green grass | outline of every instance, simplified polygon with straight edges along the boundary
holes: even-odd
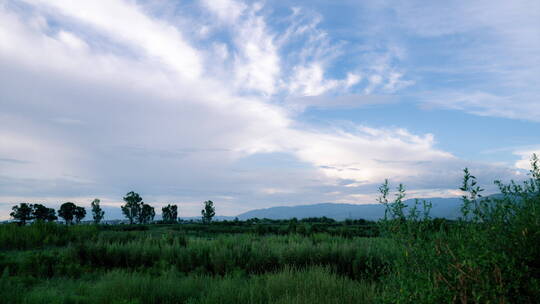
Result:
[[[501,191],[501,195],[493,197],[483,198],[480,194],[483,190],[477,185],[476,178],[466,171],[461,190],[465,192],[462,209],[462,219],[436,231],[425,229],[431,225],[432,220],[415,218],[413,214],[404,215],[398,200],[390,206],[390,217],[381,223],[386,234],[402,244],[403,252],[393,265],[394,273],[386,278],[386,288],[383,294],[383,302],[394,303],[538,303],[540,296],[540,177],[539,160],[534,155],[532,165],[531,178],[522,184],[511,182],[508,186],[496,181]],[[386,188],[381,187],[383,197]]]
[[[388,202],[389,189],[385,183],[381,188],[381,202],[386,204],[388,217],[380,221],[375,230],[370,222],[336,222],[326,219],[312,219],[305,221],[236,221],[206,225],[193,223],[169,225],[67,226],[51,223],[36,223],[26,226],[0,225],[0,300],[9,303],[416,303],[537,303],[540,295],[540,163],[534,158],[531,178],[524,183],[499,184],[502,195],[484,199],[474,177],[466,171],[462,189],[465,193],[461,219],[457,221],[431,219],[427,213],[422,215],[403,205],[400,194],[394,202]]]
[[[376,284],[356,281],[338,276],[328,269],[320,266],[301,270],[286,268],[278,272],[252,276],[234,273],[221,277],[194,274],[184,275],[173,270],[157,275],[151,275],[144,273],[115,270],[91,279],[74,279],[58,278],[39,282],[28,291],[23,282],[13,278],[8,283],[4,277],[0,283],[4,296],[9,297],[11,303],[150,303],[373,303],[377,292]]]
[[[339,274],[355,279],[366,277],[377,278],[388,270],[392,260],[398,256],[394,240],[379,238],[343,238],[321,234],[317,234],[307,237],[299,235],[277,236],[261,236],[248,234],[238,235],[221,235],[212,239],[188,237],[180,233],[171,232],[164,234],[139,233],[127,232],[115,233],[103,232],[87,240],[71,243],[67,246],[46,248],[40,250],[8,251],[0,255],[0,267],[8,268],[11,275],[30,275],[36,277],[77,276],[80,272],[120,269],[158,273],[173,267],[183,273],[201,273],[221,276],[234,272],[243,272],[249,274],[259,274],[278,271],[287,266],[298,268],[313,266],[327,266]]]
[[[255,233],[231,234],[218,234],[213,237],[189,236],[172,226],[154,226],[142,231],[120,231],[79,226],[70,227],[38,224],[24,227],[13,225],[0,226],[1,233],[18,233],[17,238],[7,238],[0,253],[0,298],[9,299],[9,303],[344,303],[373,302],[378,291],[376,282],[387,272],[398,251],[394,240],[381,238],[341,237],[323,233],[310,234],[262,235]],[[43,242],[33,236],[50,234],[56,237],[55,242]],[[86,237],[72,237],[82,232]]]
[[[8,224],[0,225],[0,250],[14,250],[46,247],[51,246],[63,246],[71,242],[75,242],[88,239],[97,235],[98,227],[91,225],[85,225],[67,226],[54,223],[37,222],[31,225],[21,227],[16,224]]]

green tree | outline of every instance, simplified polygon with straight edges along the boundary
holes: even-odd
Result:
[[[74,213],[75,218],[77,223],[80,223],[82,219],[86,216],[86,211],[84,207],[77,206]]]
[[[17,206],[13,206],[12,209],[13,210],[10,214],[10,216],[16,220],[18,220],[21,225],[25,225],[27,221],[32,220],[33,218],[32,212],[33,208],[32,204],[25,203],[21,203]]]
[[[167,223],[173,223],[177,222],[178,213],[177,210],[177,205],[172,205],[168,204],[167,206],[162,208],[162,213],[163,221]]]
[[[41,204],[34,204],[32,213],[35,220],[48,221],[53,221],[57,220],[56,211],[52,208],[48,208],[45,206]]]
[[[62,204],[58,212],[58,215],[65,220],[66,224],[71,224],[73,223],[73,219],[75,216],[75,214],[77,207],[74,203],[70,202],[65,202],[67,203]]]
[[[215,210],[214,203],[210,200],[204,202],[204,208],[205,209],[201,210],[202,218],[203,223],[206,223],[207,224],[211,222],[215,214]]]
[[[104,211],[101,209],[100,204],[100,200],[96,198],[91,202],[91,206],[92,210],[93,220],[95,224],[99,224],[103,218],[104,216]]]
[[[153,220],[155,216],[155,212],[153,207],[147,204],[143,203],[141,203],[141,209],[138,220],[140,224],[145,224],[149,223]]]
[[[131,223],[129,224],[133,224],[135,220],[139,219],[142,207],[143,201],[142,203],[142,198],[139,194],[132,191],[127,193],[125,197],[123,199],[126,203],[125,205],[121,206],[121,209],[123,213],[129,221]]]

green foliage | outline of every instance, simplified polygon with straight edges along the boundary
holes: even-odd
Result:
[[[394,303],[536,303],[540,295],[540,249],[538,245],[540,241],[540,173],[537,156],[533,154],[532,163],[531,178],[520,185],[513,181],[507,184],[497,181],[502,195],[484,197],[480,194],[483,190],[477,183],[476,178],[465,168],[461,190],[465,192],[461,209],[462,215],[458,222],[452,223],[449,227],[428,233],[418,228],[414,234],[410,229],[404,234],[401,228],[410,226],[414,221],[408,219],[392,234],[403,241],[403,255],[394,262],[394,275],[389,277],[383,301]]]
[[[401,183],[396,189],[395,198],[393,202],[389,202],[390,188],[387,180],[379,187],[380,196],[376,200],[385,207],[385,214],[383,219],[379,221],[379,227],[384,236],[393,238],[407,242],[423,237],[433,232],[434,227],[441,228],[436,222],[432,220],[429,214],[432,207],[431,203],[424,200],[415,200],[414,205],[410,206],[405,205],[403,201],[406,195],[405,188]]]
[[[72,224],[77,208],[77,207],[74,203],[70,202],[65,202],[67,203],[62,204],[58,212],[58,215],[64,219],[67,225],[68,224]]]
[[[204,202],[204,208],[205,209],[201,210],[202,219],[203,223],[205,223],[207,224],[211,222],[213,217],[215,216],[215,210],[214,203],[210,200]]]
[[[334,274],[330,269],[322,267],[314,267],[303,270],[287,268],[275,273],[269,273],[247,277],[240,273],[232,273],[222,277],[195,274],[186,276],[174,270],[170,270],[154,275],[138,272],[114,271],[91,278],[74,279],[58,278],[37,283],[25,281],[18,277],[0,278],[0,287],[4,287],[0,293],[4,296],[9,295],[10,303],[16,304],[21,303],[31,304],[36,303],[92,303],[109,304],[130,303],[147,304],[158,303],[162,304],[185,303],[296,303],[374,303],[377,290],[374,284],[354,281]],[[28,283],[32,284],[32,289],[27,289]]]
[[[97,233],[93,229],[94,234],[82,239],[73,240],[70,246],[61,248],[52,248],[46,251],[29,252],[19,255],[14,259],[4,260],[4,266],[9,266],[12,274],[50,277],[51,273],[75,275],[64,269],[91,269],[95,271],[117,269],[156,271],[160,272],[172,267],[184,273],[198,272],[223,275],[237,271],[252,274],[257,274],[279,270],[289,265],[299,268],[318,265],[326,265],[338,273],[353,278],[377,278],[388,270],[389,262],[396,253],[393,242],[386,240],[353,238],[347,239],[320,234],[307,237],[297,235],[285,236],[270,236],[260,237],[253,235],[221,236],[210,240],[195,238],[187,238],[183,233],[170,233],[159,235],[137,232]],[[40,269],[23,266],[30,265],[43,258],[47,258],[52,266],[48,267],[43,261],[43,273]],[[66,261],[72,266],[58,270],[56,265],[66,265]],[[73,227],[60,226],[67,233]]]
[[[142,198],[139,194],[132,191],[127,193],[125,197],[123,199],[126,203],[125,205],[121,206],[121,209],[123,213],[129,221],[131,225],[132,224],[137,220],[139,219],[142,207],[143,201],[142,203]]]
[[[22,203],[17,206],[13,206],[10,215],[13,218],[23,225],[25,225],[27,221],[32,220],[33,218],[32,213],[33,209],[33,205],[31,204],[26,203]]]
[[[168,205],[162,208],[162,214],[163,222],[168,223],[176,223],[178,218],[178,209],[177,205],[172,205],[168,204]]]
[[[92,210],[93,220],[95,224],[99,224],[104,217],[104,211],[101,209],[100,204],[100,200],[96,198],[91,202],[91,206]]]
[[[154,208],[149,205],[144,203],[142,197],[137,193],[132,191],[128,193],[123,199],[126,203],[125,205],[121,206],[121,210],[128,219],[131,225],[136,222],[140,224],[146,224],[152,222],[155,216]]]
[[[479,200],[483,196],[479,193],[485,190],[477,185],[476,177],[470,174],[468,168],[464,168],[463,186],[459,189],[467,194],[462,196],[463,203],[461,207],[461,220],[465,221],[472,220],[476,222],[480,220],[481,214],[481,210],[479,207]]]
[[[55,223],[37,222],[30,225],[20,227],[14,224],[10,224],[0,225],[0,251],[4,250],[25,249],[33,249],[52,246],[64,246],[72,242],[76,242],[84,240],[90,240],[97,235],[98,231],[97,227],[92,227],[83,225],[71,226],[62,225]]]
[[[35,220],[42,221],[47,221],[49,222],[57,220],[56,211],[52,208],[47,208],[46,206],[39,204],[34,204],[33,207],[33,217]]]
[[[265,235],[277,235],[300,234],[308,236],[317,233],[325,233],[330,235],[350,238],[355,237],[375,237],[379,236],[379,228],[376,222],[361,220],[349,220],[346,222],[331,222],[323,218],[310,218],[299,221],[295,219],[287,220],[253,219],[242,221],[214,221],[209,224],[200,225],[199,223],[191,222],[181,222],[181,225],[171,227],[171,229],[185,232],[191,235],[202,237],[212,237],[218,234],[231,234],[254,233]],[[309,226],[309,230],[305,228]]]
[[[28,226],[0,225],[0,249],[35,249],[26,251],[4,251],[0,255],[0,286],[10,289],[0,289],[0,298],[10,297],[12,303],[70,303],[114,303],[118,302],[163,303],[176,303],[181,299],[197,303],[211,303],[221,297],[223,301],[232,303],[248,301],[318,303],[357,302],[369,295],[370,299],[375,295],[374,282],[389,271],[390,261],[396,258],[397,251],[393,241],[384,239],[344,238],[324,234],[275,236],[271,235],[259,236],[248,233],[232,235],[216,235],[212,238],[189,237],[183,232],[168,229],[183,225],[165,226],[129,226],[125,225],[109,226],[84,225],[70,226],[51,223],[38,223]],[[117,227],[152,227],[143,231],[118,231]],[[325,292],[313,291],[314,286],[318,286]],[[359,283],[352,280],[366,280]]]
[[[86,211],[84,207],[77,206],[75,209],[74,214],[75,218],[77,223],[80,223],[82,219],[86,216]]]
[[[154,208],[147,204],[143,203],[141,203],[140,212],[138,219],[139,223],[142,224],[147,224],[153,221],[155,214]]]

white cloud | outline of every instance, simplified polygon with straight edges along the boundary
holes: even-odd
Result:
[[[276,92],[276,82],[280,72],[280,60],[272,36],[267,32],[265,22],[263,17],[255,15],[256,11],[251,11],[249,16],[246,21],[236,28],[238,32],[234,40],[238,51],[235,58],[235,72],[237,85],[249,89],[254,89],[270,95]]]
[[[71,33],[64,31],[60,31],[58,34],[58,39],[70,47],[76,49],[84,49],[88,47],[86,43],[82,40],[76,36]]]
[[[514,153],[513,154],[518,156],[521,158],[515,163],[515,167],[519,169],[527,170],[528,171],[532,169],[531,166],[531,158],[533,154],[536,154],[539,158],[540,156],[540,147],[530,147],[530,148],[523,150],[514,151]]]
[[[320,95],[338,86],[339,82],[335,80],[326,80],[323,74],[323,70],[320,64],[315,63],[310,66],[306,67],[302,66],[295,68],[295,72],[290,85],[290,90],[295,93],[305,96],[315,96]]]
[[[538,101],[540,82],[536,76],[540,73],[540,67],[537,63],[540,59],[540,2],[524,0],[512,1],[483,1],[451,1],[439,2],[411,1],[403,2],[389,1],[381,4],[395,13],[399,27],[392,27],[392,31],[406,31],[410,35],[418,36],[424,41],[434,41],[433,54],[441,58],[441,65],[447,69],[435,71],[440,78],[442,74],[458,83],[454,91],[448,92],[443,91],[429,101],[435,99],[435,105],[457,109],[479,115],[540,121],[540,105]],[[452,83],[443,83],[446,88]],[[420,54],[426,54],[423,49]]]
[[[345,87],[348,88],[349,88],[357,84],[361,81],[362,78],[360,74],[349,72],[347,75],[345,82]]]
[[[234,24],[240,17],[247,9],[247,5],[241,2],[236,1],[232,0],[203,0],[202,3],[203,5],[218,16],[221,21]]]
[[[270,96],[276,92],[277,79],[280,73],[280,59],[278,53],[278,48],[275,44],[273,35],[268,28],[264,17],[259,14],[261,7],[258,3],[249,6],[241,2],[230,0],[221,0],[217,1],[202,1],[203,6],[224,23],[231,32],[234,48],[231,53],[234,63],[233,67],[235,78],[234,84],[240,90],[253,90]]]
[[[433,137],[429,134],[422,136],[413,135],[405,130],[381,130],[364,127],[359,127],[353,132],[340,131],[336,134],[313,133],[299,135],[307,138],[293,140],[303,146],[297,147],[299,157],[319,167],[329,176],[341,179],[348,179],[363,183],[378,183],[387,178],[401,179],[405,180],[412,176],[419,176],[428,171],[431,164],[423,167],[422,162],[435,162],[449,160],[455,158],[450,154],[433,148]]]
[[[393,71],[389,73],[387,83],[383,86],[384,90],[388,92],[392,92],[392,93],[404,87],[412,85],[415,82],[408,80],[402,80],[403,74],[399,72],[398,72]]]
[[[532,102],[538,97],[532,96],[529,97],[516,95],[512,96],[503,96],[481,91],[464,92],[460,91],[451,91],[449,92],[433,92],[425,93],[421,99],[429,105],[436,105],[442,107],[464,111],[475,115],[501,117],[519,119],[526,119],[534,121],[540,121],[540,103]]]
[[[113,38],[122,43],[128,43],[132,48],[142,49],[147,56],[157,58],[184,77],[190,79],[200,76],[203,71],[201,59],[197,51],[191,47],[177,28],[165,23],[151,18],[144,14],[139,7],[132,2],[118,0],[108,1],[99,0],[95,1],[76,2],[65,0],[44,1],[40,0],[24,0],[33,5],[53,8],[58,13],[69,16],[105,32]]]
[[[308,107],[321,109],[332,108],[359,108],[371,105],[389,104],[396,101],[396,97],[385,95],[368,95],[353,94],[349,95],[345,95],[335,96],[329,95],[307,96],[291,97],[286,100],[286,106],[293,112],[303,112]]]

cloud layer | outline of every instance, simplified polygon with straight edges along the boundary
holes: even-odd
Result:
[[[392,102],[393,94],[416,84],[397,63],[403,55],[399,48],[388,47],[380,52],[356,51],[363,58],[357,64],[338,69],[338,63],[348,55],[346,43],[332,38],[321,26],[322,16],[299,5],[279,14],[268,5],[228,0],[193,2],[189,6],[116,0],[75,2],[64,0],[0,1],[0,84],[2,108],[0,115],[0,186],[3,204],[39,199],[50,201],[71,199],[86,202],[96,195],[111,204],[117,203],[127,191],[136,190],[153,203],[180,202],[183,215],[196,215],[202,200],[211,199],[217,201],[220,214],[235,214],[252,208],[272,205],[326,202],[371,202],[376,185],[386,178],[407,183],[419,195],[453,195],[452,189],[459,183],[459,170],[467,165],[478,168],[486,177],[515,174],[513,169],[502,166],[466,162],[438,148],[433,134],[416,134],[399,127],[378,128],[346,122],[325,126],[307,124],[298,118],[309,107],[355,107]],[[524,118],[536,119],[535,104],[524,103],[505,106],[504,97],[466,92],[439,102],[436,97],[429,99],[446,107],[470,109],[476,98],[489,98],[489,102],[476,102],[479,114],[512,117],[518,110],[532,108]],[[420,35],[441,35],[465,29],[431,27],[429,19],[404,25]],[[409,22],[416,8],[406,7],[400,17]],[[5,207],[0,209],[0,217],[6,217]]]

